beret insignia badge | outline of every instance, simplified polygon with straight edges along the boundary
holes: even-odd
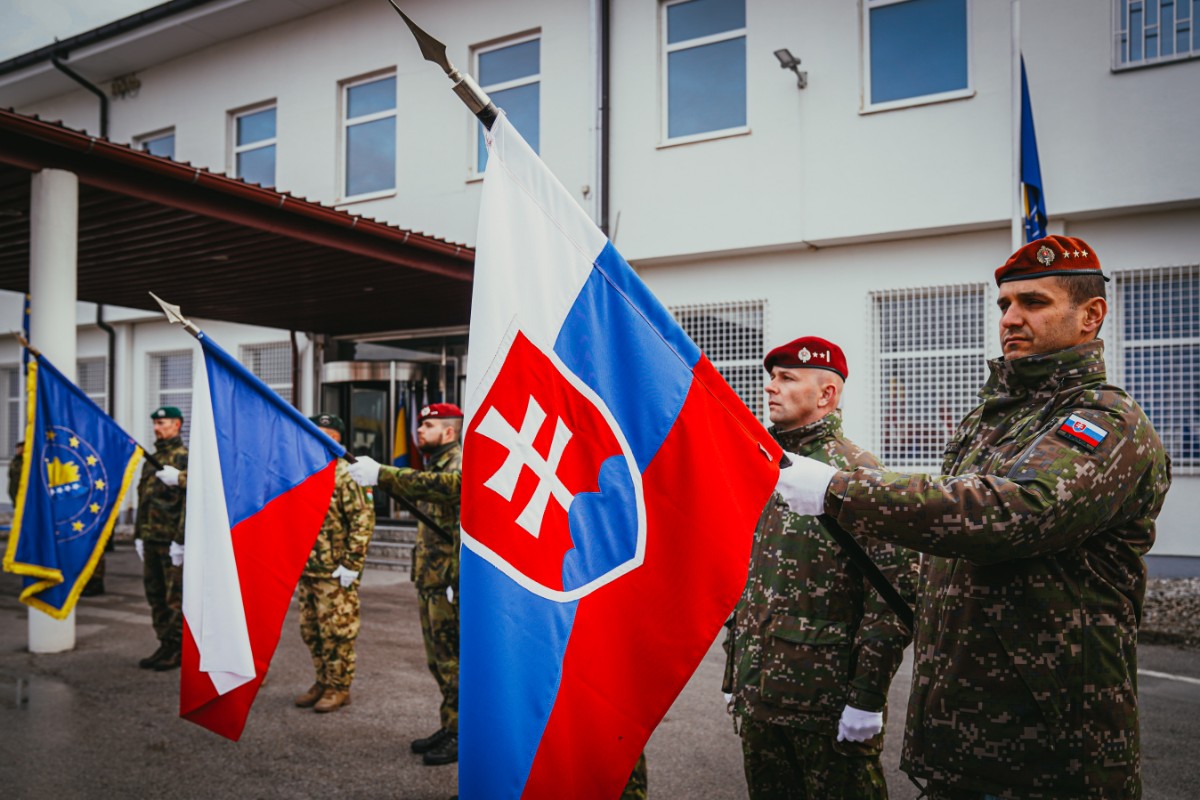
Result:
[[[1045,266],[1049,266],[1055,261],[1055,252],[1050,248],[1046,246],[1042,246],[1037,250],[1036,259]]]
[[[797,353],[797,357],[800,362],[806,364],[811,359],[812,355],[808,348],[804,347]]]

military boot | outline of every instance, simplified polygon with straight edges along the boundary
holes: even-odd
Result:
[[[439,744],[423,754],[423,763],[428,766],[448,765],[458,761],[458,740],[457,733],[447,731],[447,734]]]
[[[332,688],[326,688],[320,699],[313,706],[314,711],[320,713],[326,713],[331,712],[351,703],[351,699],[349,690],[340,690]]]
[[[154,664],[152,668],[157,671],[168,671],[180,668],[181,664],[181,647],[177,644],[164,645],[165,652],[161,659]]]
[[[151,655],[145,658],[141,659],[138,663],[139,668],[146,669],[151,669],[168,653],[170,648],[165,643],[160,643],[158,649]]]
[[[304,693],[297,696],[294,700],[294,706],[301,708],[309,708],[315,705],[323,696],[325,688],[321,683],[316,682]]]
[[[413,740],[410,746],[413,753],[422,754],[430,751],[439,745],[450,732],[443,728],[439,728],[436,732],[426,737]]]

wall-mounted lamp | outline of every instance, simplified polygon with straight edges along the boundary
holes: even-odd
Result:
[[[781,68],[792,70],[797,76],[799,89],[806,89],[807,81],[807,72],[797,69],[801,62],[801,60],[793,55],[789,49],[784,48],[774,51],[775,57],[779,60]]]

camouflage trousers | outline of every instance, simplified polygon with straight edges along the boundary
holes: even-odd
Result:
[[[887,800],[887,788],[878,756],[845,755],[835,750],[835,736],[754,720],[745,720],[741,731],[746,779],[751,800]]]
[[[459,626],[459,608],[456,595],[454,603],[447,599],[445,586],[431,589],[423,589],[418,592],[419,613],[428,666],[437,683],[442,695],[440,710],[441,727],[452,732],[458,731]]]
[[[161,644],[179,647],[182,642],[182,597],[183,567],[172,565],[169,553],[170,541],[144,541],[143,581],[145,593],[151,611],[153,628]]]
[[[621,795],[619,800],[647,800],[648,786],[648,778],[646,758],[644,751],[640,756]]]
[[[356,665],[355,641],[360,630],[360,603],[357,587],[343,588],[338,579],[301,576],[298,587],[301,637],[310,650],[317,682],[326,687],[344,691],[349,689],[354,678]]]

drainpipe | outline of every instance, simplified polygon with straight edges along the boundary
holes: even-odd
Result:
[[[609,189],[610,179],[609,104],[611,33],[611,0],[599,0],[600,62],[598,81],[599,109],[599,196],[598,226],[606,236],[610,235],[609,226]]]
[[[116,390],[115,383],[115,366],[116,344],[115,339],[116,333],[113,327],[104,320],[105,305],[97,303],[96,312],[96,325],[106,332],[108,338],[107,373],[107,403],[109,416],[115,418],[115,394]]]
[[[57,55],[52,55],[50,60],[57,69],[88,91],[94,94],[100,101],[100,138],[108,139],[108,110],[109,102],[107,96],[96,86],[62,63]]]
[[[292,405],[298,410],[302,410],[300,395],[300,374],[299,353],[295,329],[289,332],[291,349],[291,373],[292,395]]]

